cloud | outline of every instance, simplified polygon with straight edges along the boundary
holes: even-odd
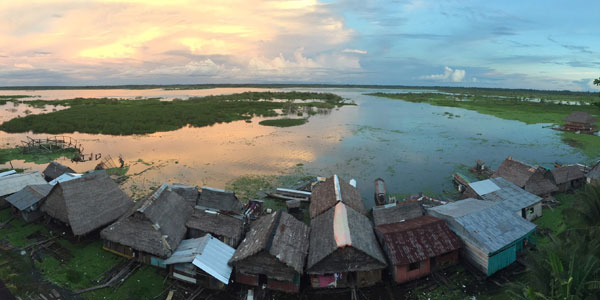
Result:
[[[465,78],[466,72],[465,70],[459,69],[453,69],[447,66],[445,66],[443,74],[436,74],[419,77],[422,79],[429,80],[433,80],[449,82],[461,82]]]
[[[549,36],[547,39],[552,42],[566,49],[572,50],[587,54],[591,54],[595,53],[591,51],[590,52],[589,47],[585,46],[572,45],[564,43],[557,41],[551,37]]]
[[[347,53],[363,54],[367,54],[368,52],[366,50],[354,49],[347,48],[342,51],[342,52]]]
[[[22,69],[31,69],[35,68],[30,64],[24,63],[16,63],[13,65],[15,68]]]

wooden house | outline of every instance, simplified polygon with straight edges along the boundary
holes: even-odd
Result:
[[[501,177],[511,182],[517,186],[537,195],[543,197],[549,196],[552,193],[558,191],[558,188],[551,181],[546,178],[546,170],[541,167],[535,167],[513,159],[509,156],[500,166],[492,176],[492,178]],[[473,197],[467,193],[467,194],[468,197]]]
[[[227,264],[236,250],[208,234],[202,237],[192,239],[182,240],[174,253],[163,263],[168,266],[169,276],[175,279],[213,289],[221,289],[229,284],[232,268]]]
[[[28,173],[13,174],[0,177],[0,209],[9,207],[9,203],[5,201],[5,197],[19,191],[29,185],[38,185],[47,183],[39,172],[34,172]]]
[[[372,211],[375,226],[400,222],[420,217],[424,215],[424,212],[420,204],[416,201],[403,201],[389,204],[379,207],[374,207]]]
[[[565,123],[563,129],[569,131],[585,133],[592,133],[596,132],[598,128],[597,128],[596,124],[598,121],[594,116],[589,113],[585,112],[573,112],[564,119]]]
[[[450,228],[462,240],[461,256],[468,262],[484,274],[489,276],[515,262],[517,258],[517,254],[524,249],[527,245],[535,243],[535,231],[536,225],[520,217],[500,203],[475,199],[467,199],[427,209],[427,214],[445,220]]]
[[[260,218],[252,224],[250,229],[230,260],[230,264],[235,268],[235,281],[239,283],[254,286],[265,286],[269,289],[292,293],[298,293],[308,250],[309,227],[286,212],[279,211]]]
[[[469,190],[473,190],[478,199],[496,202],[500,203],[521,217],[530,221],[542,216],[542,198],[526,191],[501,177],[498,177],[471,183],[469,185]]]
[[[240,216],[233,216],[206,209],[199,208],[195,208],[193,214],[186,223],[186,227],[188,228],[188,238],[196,238],[204,236],[208,233],[228,245],[232,247],[236,248],[242,239],[244,231],[244,219]]]
[[[193,212],[192,206],[176,193],[171,190],[168,185],[163,184],[159,189],[144,200],[140,200],[130,212],[100,232],[103,242],[103,249],[127,258],[134,258],[140,262],[164,268],[164,260],[171,256],[185,236],[186,232],[185,224]]]
[[[49,164],[44,170],[42,173],[47,181],[49,181],[53,180],[66,173],[76,173],[74,170],[69,167],[66,166],[61,164],[54,161],[53,161],[49,163]]]
[[[310,246],[306,269],[306,273],[310,276],[312,288],[357,288],[371,286],[381,281],[382,270],[386,268],[387,264],[382,251],[376,239],[371,221],[364,215],[340,200],[336,205],[311,220]]]
[[[39,209],[40,201],[46,197],[51,190],[52,186],[48,184],[42,184],[40,185],[29,185],[17,192],[7,197],[6,196],[6,201],[12,205],[14,214],[16,213],[27,223],[34,221],[43,216],[43,212]]]
[[[586,182],[589,184],[596,186],[600,186],[600,162],[597,162],[586,175]]]
[[[550,170],[548,174],[549,179],[553,181],[553,183],[557,185],[559,192],[566,192],[580,187],[584,185],[586,180],[586,176],[583,172],[578,166],[574,165],[569,165],[563,166]]]
[[[460,240],[448,227],[443,219],[427,216],[423,216],[400,222],[380,225],[375,228],[378,237],[387,256],[394,282],[401,283],[429,275],[433,271],[455,264],[458,260],[461,244]]]
[[[358,189],[346,182],[340,179],[337,175],[333,175],[333,176],[324,181],[319,183],[313,188],[310,206],[310,215],[311,219],[332,208],[340,201],[351,207],[356,211],[366,215],[366,210],[362,198]]]
[[[202,191],[198,199],[197,206],[200,206],[202,208],[206,208],[218,211],[225,213],[236,214],[241,214],[244,206],[235,195],[234,191],[230,191],[208,187],[202,187]]]
[[[97,171],[85,175],[79,178],[65,182],[59,183],[52,188],[41,207],[41,210],[51,217],[61,222],[69,227],[74,235],[79,236],[84,235],[107,225],[116,220],[131,209],[134,203],[119,187],[115,182],[110,179],[106,171]]]

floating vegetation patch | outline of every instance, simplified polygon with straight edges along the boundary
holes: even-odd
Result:
[[[259,122],[260,125],[268,126],[283,127],[290,127],[302,125],[308,122],[308,119],[302,118],[284,118],[280,119],[276,119],[264,120]]]

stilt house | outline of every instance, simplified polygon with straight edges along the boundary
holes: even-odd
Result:
[[[396,223],[420,217],[424,215],[424,212],[420,204],[416,201],[403,201],[389,204],[379,207],[374,207],[372,211],[375,226]]]
[[[195,208],[193,214],[186,223],[186,227],[188,228],[188,238],[196,238],[204,236],[208,233],[228,245],[232,247],[236,248],[242,239],[244,231],[244,219],[240,216],[233,216],[206,209],[199,208]]]
[[[546,178],[545,174],[546,172],[544,168],[531,166],[522,162],[512,159],[512,157],[508,157],[500,166],[492,176],[492,178],[501,177],[511,182],[517,186],[537,195],[543,197],[548,196],[552,193],[557,191],[558,189],[551,181]],[[472,198],[472,195],[466,195]]]
[[[585,112],[573,112],[564,119],[566,123],[564,126],[564,130],[585,133],[592,133],[597,131],[597,127],[596,124],[598,121],[594,116],[589,113]]]
[[[43,214],[40,209],[39,211],[40,201],[48,195],[52,187],[50,184],[43,184],[41,185],[29,185],[17,192],[7,197],[6,201],[11,204],[13,208],[13,212],[18,214],[24,221],[28,223],[36,220],[43,216]]]
[[[564,166],[553,169],[549,172],[548,177],[557,185],[560,192],[566,192],[580,187],[584,185],[586,180],[586,177],[582,170],[578,166],[574,165],[567,165],[569,166]]]
[[[42,173],[47,181],[49,181],[53,180],[66,173],[76,173],[74,170],[69,167],[66,166],[61,164],[54,161],[53,161],[49,163],[49,164],[44,170]]]

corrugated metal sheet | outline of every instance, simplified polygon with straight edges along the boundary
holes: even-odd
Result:
[[[65,173],[61,175],[48,183],[53,186],[57,184],[57,183],[66,182],[75,179],[79,178],[84,175],[83,174],[73,173]]]
[[[486,179],[488,180],[484,180],[471,183],[469,185],[477,194],[481,196],[493,192],[500,190],[500,187],[495,184],[492,180],[493,179]]]
[[[193,261],[197,254],[202,253],[203,250],[209,238],[213,236],[208,234],[202,237],[193,239],[182,240],[179,245],[175,251],[165,262],[165,264],[190,263]]]
[[[17,174],[0,177],[0,196],[4,196],[9,195],[18,191],[29,185],[38,185],[47,183],[39,172],[29,173]]]
[[[52,187],[51,185],[47,184],[41,185],[31,185],[27,186],[19,191],[7,197],[6,200],[19,210],[24,210],[30,207],[38,202],[43,198],[48,195]]]
[[[516,261],[516,244],[506,249],[501,252],[497,253],[488,259],[488,276],[489,276],[502,269],[508,266]]]
[[[233,268],[227,263],[233,256],[235,249],[209,235],[209,237],[202,253],[197,255],[196,256],[192,263],[204,271],[225,284],[228,284],[231,274]]]
[[[499,190],[489,193],[483,195],[478,193],[484,200],[499,202],[514,212],[520,211],[520,210],[531,206],[543,200],[542,198],[528,192],[509,181],[499,177],[498,178],[488,179],[500,188]]]
[[[449,226],[457,235],[491,255],[514,243],[514,242],[523,238],[535,230],[536,225],[516,215],[513,211],[498,203],[474,199],[467,199],[428,209],[428,214],[448,220]]]

